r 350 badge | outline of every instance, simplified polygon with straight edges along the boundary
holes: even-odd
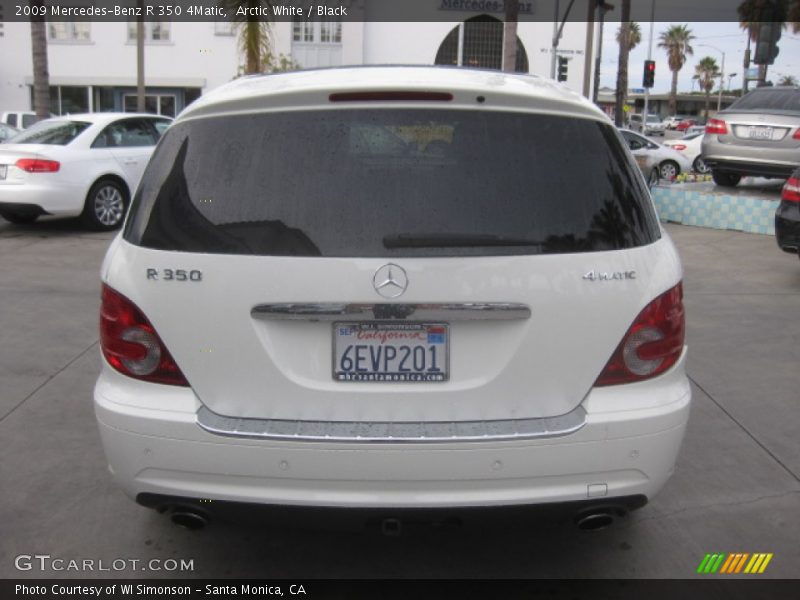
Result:
[[[146,268],[146,276],[148,280],[177,281],[182,282],[187,281],[198,282],[202,281],[202,272],[198,270],[170,269],[164,269]]]

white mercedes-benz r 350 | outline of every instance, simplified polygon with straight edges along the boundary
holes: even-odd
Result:
[[[672,242],[661,227],[642,175],[610,120],[586,100],[546,78],[446,67],[355,67],[242,78],[211,92],[185,110],[161,139],[138,188],[123,230],[109,249],[102,268],[101,339],[103,366],[93,398],[111,473],[126,493],[143,505],[173,511],[175,521],[199,525],[209,514],[209,500],[268,505],[403,508],[476,507],[573,503],[582,526],[597,527],[652,498],[672,474],[689,415],[691,390],[686,376],[681,262]]]

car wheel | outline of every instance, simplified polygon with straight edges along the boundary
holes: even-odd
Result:
[[[661,178],[669,180],[672,180],[676,178],[680,172],[680,167],[675,161],[667,160],[659,164],[659,170]]]
[[[127,197],[127,192],[120,183],[111,179],[101,179],[93,185],[88,194],[81,218],[85,225],[91,229],[107,231],[119,227],[124,218],[128,202]]]
[[[738,184],[741,179],[741,175],[713,170],[712,171],[712,177],[715,183],[716,184],[723,187],[734,187]]]
[[[24,213],[20,213],[5,211],[0,211],[0,217],[14,224],[29,224],[34,222],[38,218],[39,214]]]
[[[706,165],[701,156],[695,158],[693,165],[693,170],[698,173],[705,174],[709,173],[712,170]]]

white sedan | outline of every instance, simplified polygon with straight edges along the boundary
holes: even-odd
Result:
[[[0,216],[13,223],[31,223],[41,215],[80,216],[86,226],[100,230],[111,230],[120,225],[152,152],[161,134],[171,123],[171,119],[145,114],[121,113],[90,113],[51,118],[38,123],[14,137],[0,149]]]
[[[696,172],[702,174],[710,173],[710,169],[704,162],[701,155],[701,148],[704,132],[690,134],[680,139],[665,141],[664,145],[670,147],[686,156],[692,163],[692,169]]]
[[[692,168],[691,162],[682,154],[675,150],[664,145],[660,145],[641,135],[626,129],[619,129],[622,135],[635,158],[640,159],[644,158],[650,163],[657,165],[660,177],[667,180],[674,180],[681,172],[690,172]]]

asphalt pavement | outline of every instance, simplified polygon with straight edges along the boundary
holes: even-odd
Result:
[[[357,513],[301,514],[287,521],[270,513],[213,522],[201,532],[178,529],[164,516],[135,505],[115,487],[106,468],[90,398],[100,362],[98,346],[99,264],[113,234],[85,233],[75,221],[46,221],[22,228],[0,221],[0,549],[0,577],[162,577],[166,576],[292,578],[444,578],[590,577],[691,578],[707,552],[768,552],[774,555],[763,577],[795,578],[800,574],[800,443],[800,376],[800,259],[779,251],[772,236],[667,225],[684,259],[690,374],[694,395],[691,419],[674,476],[651,503],[601,532],[581,532],[568,519],[551,517],[533,511],[501,516],[473,514],[462,520],[413,521],[397,536],[385,536]],[[17,557],[37,554],[67,561],[93,561],[94,571],[44,569]],[[192,560],[192,571],[140,570],[150,559]]]

